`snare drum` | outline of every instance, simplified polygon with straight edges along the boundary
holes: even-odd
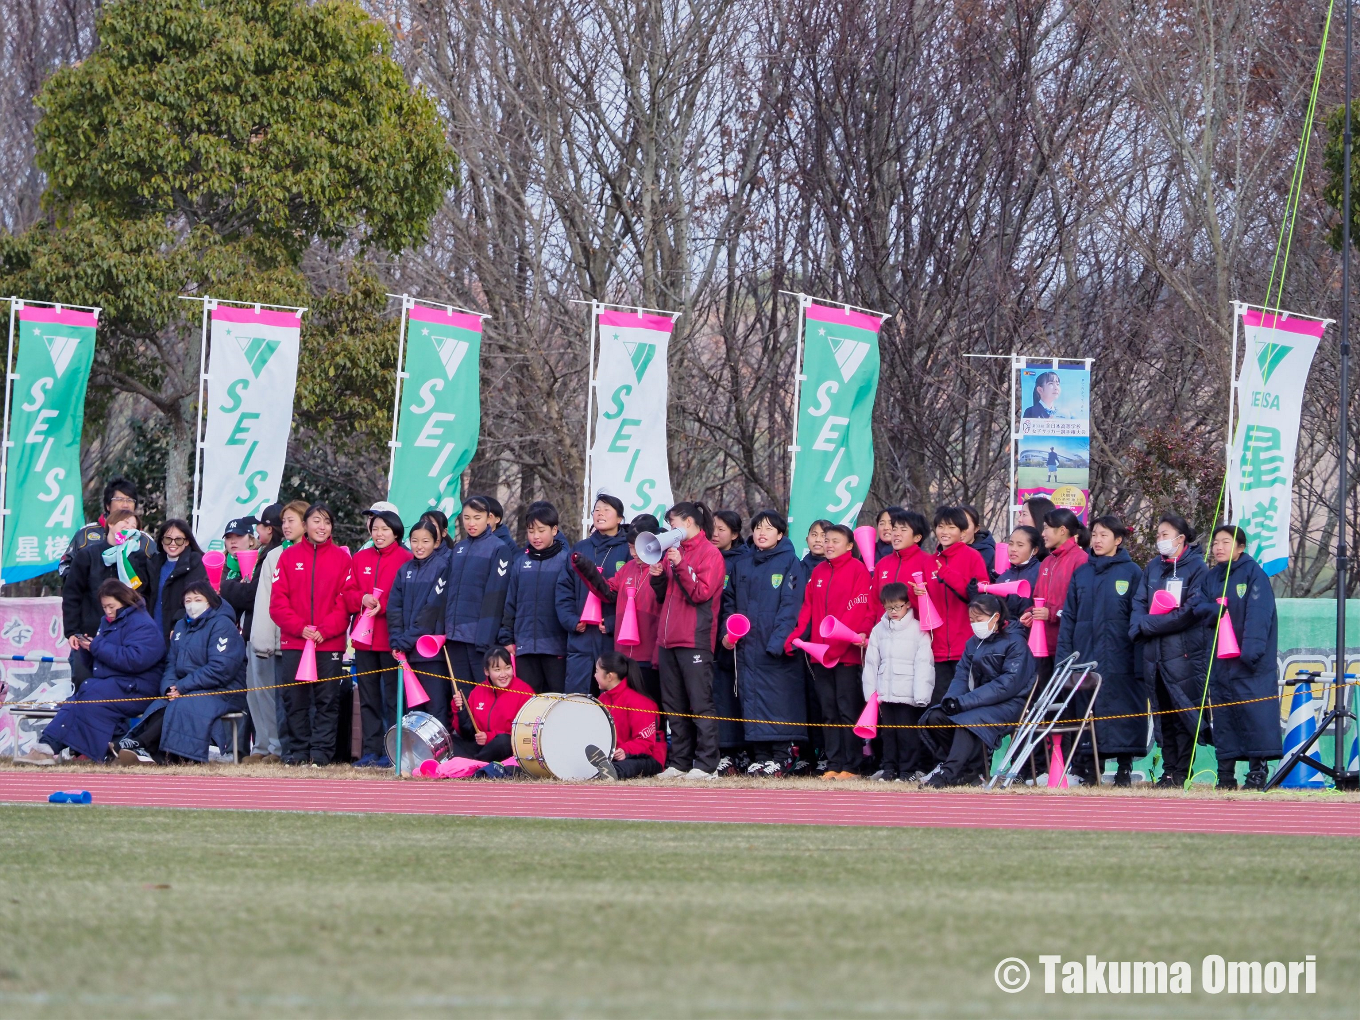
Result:
[[[418,711],[407,711],[402,721],[401,774],[410,775],[421,762],[428,760],[441,761],[451,753],[451,736],[449,730],[437,719],[430,714]],[[388,730],[385,739],[385,746],[389,759],[395,760],[397,731],[395,725]]]
[[[528,774],[539,778],[574,779],[593,779],[599,773],[586,757],[586,745],[595,745],[611,756],[615,747],[615,730],[612,717],[606,708],[587,695],[547,693],[533,697],[520,708],[512,725],[511,736],[513,750],[520,766]]]

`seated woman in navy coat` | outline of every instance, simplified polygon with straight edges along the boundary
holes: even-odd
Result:
[[[206,762],[215,724],[225,712],[245,711],[246,650],[232,609],[206,581],[194,581],[185,586],[183,597],[185,616],[174,625],[160,689],[165,697],[149,707],[144,718],[118,745],[117,757],[120,764],[149,764],[169,756],[188,761]],[[217,746],[228,754],[230,745],[230,727],[222,727]]]
[[[56,754],[66,748],[100,763],[109,755],[111,743],[125,731],[129,721],[142,713],[157,694],[165,645],[160,629],[147,611],[144,600],[130,587],[113,578],[102,582],[97,592],[104,617],[88,649],[94,663],[91,679],[86,680],[75,695],[62,704],[31,753],[12,759],[16,764],[53,765]]]

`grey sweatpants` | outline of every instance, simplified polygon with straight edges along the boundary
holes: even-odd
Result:
[[[277,657],[261,657],[248,650],[247,691],[247,703],[255,734],[255,751],[281,756],[282,752],[278,725],[276,699],[277,691],[272,689],[276,683],[275,663]]]

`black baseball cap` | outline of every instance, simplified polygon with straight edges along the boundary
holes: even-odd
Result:
[[[247,516],[229,521],[224,530],[223,535],[253,536],[253,528],[259,521],[254,516]]]
[[[268,505],[260,511],[260,517],[258,523],[276,529],[281,528],[281,516],[284,504],[275,502]]]

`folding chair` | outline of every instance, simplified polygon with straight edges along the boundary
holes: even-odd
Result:
[[[1032,689],[1002,761],[986,785],[990,790],[999,783],[1003,789],[1013,784],[1027,760],[1033,768],[1033,754],[1050,735],[1075,734],[1073,744],[1074,752],[1089,724],[1094,758],[1099,761],[1095,730],[1092,719],[1102,680],[1100,674],[1094,671],[1098,662],[1077,663],[1078,654],[1074,653],[1055,667],[1053,674],[1042,689],[1037,685]],[[1084,712],[1079,719],[1062,719],[1079,691],[1089,691],[1091,696]],[[1071,764],[1070,759],[1065,761],[1062,776],[1066,777]]]

